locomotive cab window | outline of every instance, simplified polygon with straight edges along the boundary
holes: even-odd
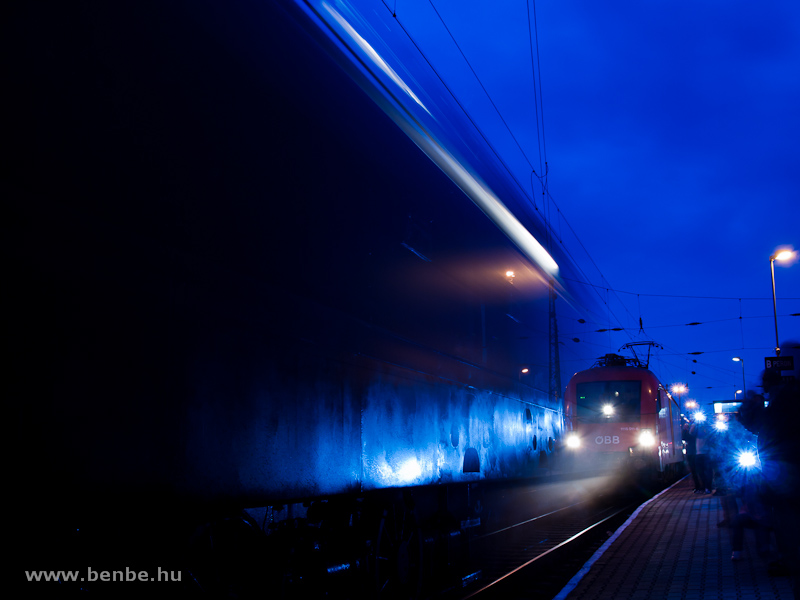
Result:
[[[641,381],[611,381],[609,382],[597,382],[579,383],[576,390],[577,402],[577,418],[584,422],[620,422],[639,421],[641,409]]]

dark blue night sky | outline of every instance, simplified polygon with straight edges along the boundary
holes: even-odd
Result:
[[[546,215],[608,308],[608,320],[596,328],[623,327],[626,331],[609,333],[607,347],[597,353],[612,352],[627,342],[651,339],[663,346],[652,365],[665,382],[688,382],[691,395],[704,402],[731,398],[742,386],[742,369],[732,358],[744,357],[746,388],[756,389],[766,356],[774,355],[775,337],[769,256],[781,247],[800,247],[800,167],[795,146],[800,134],[800,6],[789,1],[756,6],[743,2],[535,2],[407,2],[353,2],[355,6],[383,22],[395,19],[421,52]],[[800,339],[800,306],[800,265],[775,263],[778,327],[781,342]],[[542,203],[541,175],[546,171],[548,193]],[[397,56],[408,65],[417,65],[419,56]],[[785,346],[782,354],[797,352]]]

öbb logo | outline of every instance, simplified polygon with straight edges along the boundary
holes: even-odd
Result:
[[[620,440],[619,436],[596,436],[595,443],[599,445],[604,444],[619,444]]]

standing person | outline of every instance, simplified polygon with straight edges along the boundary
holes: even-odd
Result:
[[[766,558],[770,557],[770,549],[769,536],[772,529],[768,512],[762,504],[757,484],[751,480],[745,482],[739,491],[740,497],[740,505],[736,514],[730,520],[732,547],[732,560],[741,560],[744,543],[744,530],[747,528],[755,530],[757,551],[760,556]],[[732,505],[736,506],[735,499]]]
[[[695,435],[696,456],[695,461],[700,482],[700,493],[710,494],[712,490],[712,481],[713,475],[710,452],[711,452],[710,433],[709,428],[702,417],[698,415],[695,420],[690,429],[690,433]]]
[[[765,370],[762,379],[762,385],[769,398],[769,405],[763,414],[758,439],[764,481],[764,502],[771,511],[774,521],[775,533],[780,559],[770,565],[770,573],[776,575],[788,575],[792,577],[795,597],[800,597],[800,512],[797,508],[797,500],[800,495],[800,442],[796,433],[796,425],[800,416],[800,384],[797,380],[783,381],[780,372]]]
[[[716,488],[714,495],[719,496],[724,514],[724,520],[718,523],[718,527],[735,527],[739,533],[743,530],[742,526],[750,527],[765,520],[756,510],[758,506],[753,498],[758,489],[754,472],[738,463],[742,453],[754,451],[756,436],[745,428],[739,421],[736,413],[729,413],[724,419],[719,416],[715,426],[716,432],[711,454]],[[746,502],[744,493],[745,485],[750,497]],[[741,550],[741,546],[734,543],[734,550]],[[734,532],[733,542],[736,542],[738,533]],[[737,505],[737,497],[741,501]]]
[[[691,424],[689,420],[685,419],[682,426],[682,438],[685,444],[686,456],[686,461],[692,476],[694,484],[694,493],[700,493],[703,491],[697,470],[696,463],[696,435],[691,432]]]

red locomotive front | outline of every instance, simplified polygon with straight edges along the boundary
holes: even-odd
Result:
[[[576,466],[579,470],[630,466],[655,472],[661,472],[682,461],[678,407],[666,392],[653,373],[633,360],[614,355],[607,355],[598,361],[598,366],[575,374],[567,386],[565,397],[568,435],[566,440],[567,448],[577,459]]]

